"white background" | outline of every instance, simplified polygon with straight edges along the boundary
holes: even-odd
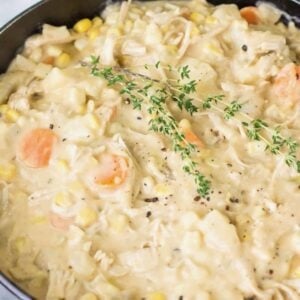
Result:
[[[6,23],[12,18],[30,6],[40,1],[36,0],[0,0],[0,27]]]
[[[37,0],[0,0],[0,27],[1,27],[16,15],[20,13],[27,8],[36,3],[40,1]],[[6,292],[4,288],[0,285],[0,300],[17,300],[7,292]]]

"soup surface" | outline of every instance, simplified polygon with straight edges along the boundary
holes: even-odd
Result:
[[[298,145],[300,137],[300,33],[292,22],[287,27],[279,22],[280,12],[265,4],[240,10],[234,5],[212,6],[204,1],[195,0],[179,2],[128,2],[108,6],[99,18],[79,20],[72,29],[44,25],[42,33],[31,37],[26,42],[23,52],[14,59],[6,73],[0,76],[0,200],[0,269],[23,288],[38,299],[95,300],[99,299],[192,300],[265,300],[300,299],[300,167]]]

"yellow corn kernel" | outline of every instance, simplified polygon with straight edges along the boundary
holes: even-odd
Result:
[[[16,122],[20,115],[16,110],[12,109],[8,109],[5,114],[5,116],[7,120],[7,121],[12,122]]]
[[[61,192],[61,193],[56,194],[56,195],[53,200],[56,205],[62,207],[70,207],[72,204],[72,202],[70,198],[67,194]]]
[[[62,160],[58,160],[57,164],[57,168],[61,171],[63,172],[67,172],[69,169],[68,162],[66,160],[60,159]]]
[[[47,219],[44,215],[35,215],[37,216],[33,216],[30,220],[31,223],[34,224],[39,224],[44,223],[48,220]]]
[[[0,106],[0,114],[3,115],[9,110],[9,106],[7,104],[3,104],[1,105]]]
[[[147,300],[165,300],[167,299],[164,293],[160,292],[154,292],[150,293],[147,297]]]
[[[71,58],[69,54],[63,52],[63,53],[58,56],[55,60],[55,66],[59,68],[65,68],[70,64],[71,60]]]
[[[96,18],[93,18],[92,22],[94,27],[98,27],[102,25],[103,24],[103,20],[99,17],[94,17]]]
[[[194,12],[190,14],[189,19],[193,22],[197,24],[199,24],[203,22],[205,18],[204,17],[203,15],[197,12]]]
[[[184,131],[192,129],[191,128],[191,122],[190,124],[189,120],[185,119],[182,119],[179,123],[179,128]]]
[[[100,29],[96,27],[95,28],[91,28],[88,32],[87,34],[90,40],[94,40],[95,39],[99,36],[100,32]]]
[[[191,31],[191,35],[192,37],[197,36],[200,34],[200,30],[195,26],[194,25]]]
[[[211,53],[216,55],[218,56],[223,54],[223,52],[220,47],[212,43],[208,43],[204,45],[204,48],[208,53],[212,54]]]
[[[217,23],[217,19],[216,18],[212,16],[208,16],[205,20],[205,23],[208,24],[216,24]]]
[[[166,47],[169,53],[172,54],[176,54],[178,50],[178,47],[175,45],[167,45]]]
[[[12,243],[12,245],[11,245],[13,250],[20,254],[21,253],[28,252],[25,250],[28,250],[28,246],[29,246],[26,238],[22,236],[18,236]]]
[[[76,218],[76,223],[83,227],[87,227],[91,225],[97,221],[98,216],[97,212],[93,209],[89,207],[83,207],[79,212],[79,213]]]
[[[169,185],[167,184],[159,183],[161,184],[158,184],[154,187],[155,191],[158,195],[159,196],[166,196],[170,194],[171,194],[171,190]]]
[[[128,223],[128,217],[122,214],[115,214],[111,216],[109,222],[110,227],[116,232],[121,232],[127,227]]]
[[[127,33],[128,32],[132,29],[133,25],[133,24],[132,20],[126,20],[125,23],[124,27],[124,31]]]
[[[298,278],[299,280],[300,276],[300,257],[299,255],[295,255],[292,259],[290,265],[290,271],[289,271],[291,279],[292,278],[296,278],[294,279]]]
[[[98,299],[96,295],[93,293],[88,293],[84,294],[83,296],[81,296],[79,300],[96,300]]]
[[[74,25],[73,29],[78,33],[84,33],[88,31],[92,26],[92,21],[90,19],[86,18],[81,20],[80,20]]]
[[[90,114],[86,117],[88,118],[88,123],[91,129],[92,129],[96,130],[100,128],[100,124],[99,120],[95,114]]]
[[[79,181],[72,181],[74,182],[70,183],[69,187],[68,185],[69,191],[70,191],[76,194],[76,193],[81,192],[85,191],[84,190],[84,185]]]
[[[8,164],[4,164],[0,165],[0,179],[6,181],[12,181],[16,175],[17,171],[17,169],[15,165],[10,163],[6,163]]]

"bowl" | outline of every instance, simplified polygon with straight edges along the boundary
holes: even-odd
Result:
[[[33,6],[21,13],[0,29],[0,74],[5,72],[10,62],[21,49],[27,37],[35,33],[40,31],[42,24],[47,23],[55,25],[73,25],[75,21],[84,17],[92,17],[99,14],[105,7],[108,2],[100,0],[45,0]],[[286,23],[290,20],[294,21],[296,25],[300,27],[300,0],[268,0],[264,2],[271,3],[282,11],[281,21]],[[0,284],[12,295],[9,299],[29,300],[33,298],[17,286],[14,282],[9,279],[0,271]],[[240,7],[254,5],[259,1],[253,0],[208,0],[213,4],[236,4]],[[113,0],[108,3],[117,1]]]

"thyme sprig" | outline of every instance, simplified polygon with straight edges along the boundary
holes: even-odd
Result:
[[[117,67],[99,67],[100,63],[99,57],[91,56],[91,74],[94,76],[104,78],[107,82],[109,86],[113,86],[118,89],[120,94],[124,97],[128,98],[134,109],[141,110],[143,105],[147,106],[147,111],[151,117],[149,124],[149,129],[154,132],[163,134],[171,140],[173,150],[178,153],[183,161],[183,170],[188,174],[193,176],[197,189],[198,194],[203,197],[207,196],[211,187],[211,182],[200,172],[198,163],[193,159],[193,155],[197,150],[195,145],[190,143],[186,140],[184,135],[179,128],[178,123],[170,112],[167,107],[167,101],[170,97],[168,89],[161,85],[159,81],[150,79],[146,76],[139,74],[138,75],[126,69],[121,69]],[[190,107],[189,101],[184,98],[182,105],[186,108]],[[192,84],[182,88],[188,92],[194,89]],[[141,81],[133,82],[131,77],[141,79]],[[186,68],[183,72],[183,77],[188,75]],[[159,62],[154,67],[159,68]],[[188,111],[193,114],[192,108]]]
[[[297,150],[300,146],[298,142],[293,137],[284,137],[280,132],[280,128],[273,129],[267,122],[257,118],[253,119],[242,111],[243,104],[235,100],[228,103],[224,101],[225,96],[223,95],[210,96],[203,100],[194,95],[189,95],[196,91],[197,82],[194,79],[187,83],[181,81],[185,79],[190,79],[190,75],[191,71],[188,66],[184,66],[177,69],[177,70],[168,65],[167,70],[176,74],[179,78],[174,86],[168,82],[169,88],[176,94],[171,98],[176,101],[180,109],[184,109],[192,115],[200,109],[193,104],[194,99],[201,102],[203,110],[212,109],[220,113],[222,113],[225,120],[233,119],[241,123],[246,130],[247,135],[250,140],[259,141],[263,141],[266,145],[265,150],[270,152],[271,154],[284,156],[285,162],[289,167],[293,167],[300,174],[300,160],[297,159]],[[181,95],[181,92],[186,92],[185,95]],[[189,96],[188,101],[186,99],[187,95]],[[191,89],[185,87],[185,86],[189,87],[191,85]],[[179,92],[180,97],[176,96]]]

